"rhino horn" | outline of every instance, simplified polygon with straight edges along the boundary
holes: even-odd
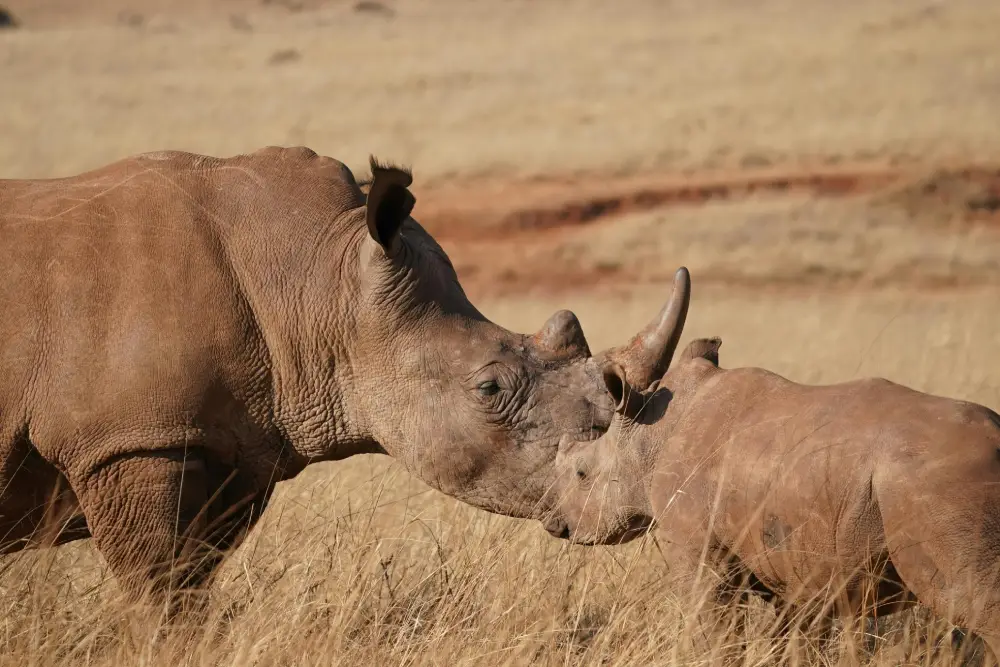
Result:
[[[567,310],[560,310],[553,314],[534,337],[534,342],[542,356],[550,360],[566,360],[576,358],[588,358],[592,356],[590,349],[581,326],[575,314]]]
[[[626,371],[633,386],[642,389],[647,388],[665,373],[670,364],[682,333],[690,301],[690,277],[688,271],[684,266],[675,272],[671,297],[657,316],[626,345],[609,350],[605,355],[606,359],[617,363]]]

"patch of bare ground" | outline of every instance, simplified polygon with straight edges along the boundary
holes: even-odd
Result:
[[[696,173],[683,175],[668,173],[634,176],[599,174],[503,181],[482,179],[477,182],[441,185],[421,202],[421,208],[428,217],[428,228],[439,236],[450,238],[497,236],[504,238],[519,232],[531,233],[550,229],[595,223],[607,218],[666,207],[698,205],[716,201],[743,198],[757,194],[777,195],[806,193],[816,196],[847,196],[877,191],[900,179],[903,172],[900,168],[861,166],[853,168],[825,168],[794,170],[777,168],[716,173]]]
[[[975,166],[953,169],[939,168],[915,175],[899,183],[899,187],[891,188],[880,200],[887,205],[899,207],[916,220],[938,223],[973,223],[1000,224],[1000,166]]]
[[[993,165],[922,166],[858,164],[832,167],[748,169],[716,173],[655,173],[640,175],[589,174],[539,179],[452,181],[424,191],[418,202],[417,217],[449,248],[464,282],[480,296],[591,290],[626,290],[641,284],[668,281],[676,264],[694,265],[700,283],[755,289],[824,290],[895,288],[942,290],[1000,285],[1000,168]]]

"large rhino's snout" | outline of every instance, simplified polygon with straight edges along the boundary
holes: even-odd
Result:
[[[606,432],[614,415],[614,404],[603,385],[600,367],[592,354],[581,325],[575,314],[568,310],[560,310],[553,314],[540,329],[528,339],[535,358],[541,362],[538,377],[541,381],[534,387],[535,399],[530,409],[547,413],[545,418],[531,420],[541,428],[535,435],[550,441],[567,432],[583,440],[597,437]]]
[[[553,537],[566,540],[570,539],[571,532],[570,527],[565,518],[556,514],[542,521],[544,529]]]

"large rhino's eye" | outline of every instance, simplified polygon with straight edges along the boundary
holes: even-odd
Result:
[[[477,392],[484,398],[489,398],[494,396],[500,392],[500,385],[494,380],[486,380],[481,382],[477,386]]]
[[[507,414],[514,407],[520,385],[517,371],[499,363],[492,363],[479,371],[469,385],[470,393],[493,414]]]

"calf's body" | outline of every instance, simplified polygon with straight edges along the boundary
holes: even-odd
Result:
[[[849,613],[889,613],[919,602],[957,625],[976,630],[997,652],[1000,638],[1000,417],[987,407],[923,393],[877,378],[824,386],[805,386],[756,367],[727,370],[717,367],[719,339],[693,341],[676,364],[650,391],[630,387],[626,372],[610,363],[605,369],[606,383],[619,408],[609,433],[591,442],[563,441],[557,461],[561,514],[547,526],[553,533],[583,543],[615,543],[635,537],[652,524],[673,565],[694,567],[707,555],[720,593],[727,598],[743,584],[782,605],[801,606],[826,615]]]

